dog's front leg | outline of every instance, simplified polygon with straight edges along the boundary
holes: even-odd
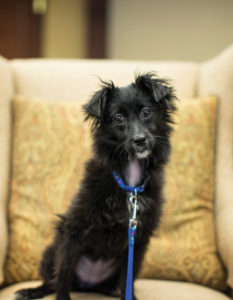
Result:
[[[79,245],[77,244],[77,240],[74,240],[70,237],[67,236],[63,238],[65,239],[61,245],[61,247],[58,251],[57,266],[57,271],[56,290],[57,294],[56,296],[56,300],[70,300],[69,292],[73,276],[74,268],[76,262],[78,258],[80,250],[79,249]]]

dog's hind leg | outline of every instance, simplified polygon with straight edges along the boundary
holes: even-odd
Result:
[[[36,288],[23,289],[16,292],[15,295],[15,300],[29,300],[42,298],[46,296],[47,295],[54,293],[54,290],[51,289],[47,286],[43,284],[42,285]]]
[[[39,273],[43,280],[47,286],[51,286],[51,283],[54,282],[55,272],[55,268],[56,244],[55,242],[46,248],[41,261]]]

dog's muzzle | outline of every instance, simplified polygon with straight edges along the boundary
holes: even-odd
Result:
[[[128,139],[126,144],[129,155],[133,158],[140,159],[144,159],[151,155],[154,144],[153,141],[153,137],[150,133],[148,129],[141,125],[140,122],[134,122],[133,124],[132,122],[130,129],[128,133]]]
[[[147,138],[146,134],[140,134],[142,135],[137,135],[132,138],[132,147],[131,145],[133,152],[134,156],[136,156],[136,158],[141,159],[147,158],[151,153],[151,144],[148,137]]]

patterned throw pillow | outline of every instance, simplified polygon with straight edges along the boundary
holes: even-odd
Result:
[[[218,289],[225,289],[226,275],[217,253],[216,240],[214,224],[214,174],[215,152],[216,122],[217,101],[215,97],[207,97],[200,99],[195,99],[188,101],[181,105],[176,117],[175,131],[172,137],[172,152],[169,163],[166,168],[165,185],[164,195],[166,200],[161,224],[159,228],[151,239],[141,273],[141,277],[186,281],[203,284]]]
[[[90,157],[91,151],[90,130],[87,122],[83,122],[84,118],[80,104],[65,102],[50,102],[37,100],[19,99],[14,99],[13,158],[11,189],[11,197],[9,207],[10,241],[5,271],[7,284],[27,280],[33,280],[38,278],[38,268],[42,253],[46,246],[52,241],[54,224],[58,219],[56,215],[65,211],[75,193],[78,189],[83,171],[84,162]]]
[[[13,158],[11,189],[11,196],[9,208],[10,238],[10,246],[5,270],[7,283],[38,279],[38,268],[43,250],[50,243],[53,233],[54,223],[57,219],[56,214],[64,212],[78,188],[83,172],[83,165],[91,153],[91,143],[88,123],[84,122],[79,103],[37,101],[17,98],[14,102],[14,125]],[[181,106],[179,117],[173,137],[173,151],[166,173],[165,196],[167,200],[161,225],[152,239],[146,256],[141,274],[142,277],[189,281],[203,284],[220,289],[225,288],[225,274],[217,254],[214,227],[213,204],[214,182],[214,151],[216,116],[216,99],[210,97],[188,101]]]

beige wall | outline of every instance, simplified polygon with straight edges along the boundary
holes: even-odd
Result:
[[[108,57],[112,58],[129,59],[161,59],[188,60],[201,61],[213,56],[233,42],[233,0],[109,0],[108,39]]]
[[[58,58],[82,58],[86,56],[86,29],[85,6],[85,0],[48,0],[48,8],[46,13],[43,18],[42,43],[42,57],[51,58],[51,57]]]

